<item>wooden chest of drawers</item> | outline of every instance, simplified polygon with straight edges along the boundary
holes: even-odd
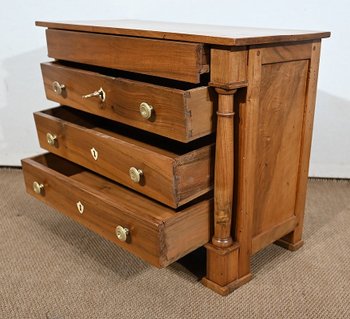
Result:
[[[328,32],[289,31],[146,22],[126,21],[79,23],[36,22],[46,28],[48,55],[56,61],[41,64],[46,97],[61,105],[34,114],[40,145],[50,153],[22,160],[27,192],[92,230],[157,267],[164,267],[204,244],[207,251],[207,274],[202,283],[224,296],[250,279],[250,256],[273,242],[293,251],[302,245],[302,230],[321,38],[330,36]]]

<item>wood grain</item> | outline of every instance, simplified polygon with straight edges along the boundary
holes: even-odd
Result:
[[[229,283],[234,282],[238,277],[238,256],[239,246],[238,244],[232,245],[228,248],[220,249],[214,245],[210,244],[206,244],[207,252],[207,272],[211,276],[206,278],[215,283],[219,286],[224,287]],[[220,269],[220,271],[217,270]]]
[[[107,129],[102,126],[98,118],[85,116],[81,113],[68,108],[61,107],[41,112],[36,112],[34,115],[40,146],[45,149],[107,177],[169,206],[176,208],[205,193],[213,188],[214,145],[206,145],[198,149],[194,147],[184,147],[179,143],[175,145],[178,149],[173,148],[171,152],[158,146],[153,146],[137,139],[128,137],[122,129],[118,130]],[[141,169],[143,173],[140,183],[133,182],[130,178],[128,170],[132,167]],[[53,146],[48,143],[46,137],[47,132],[56,135],[57,139]],[[97,160],[93,159],[91,152],[92,147],[98,152]]]
[[[211,62],[210,85],[217,87],[228,88],[233,85],[234,86],[238,83],[245,83],[247,80],[247,51],[246,47],[239,47],[237,48],[222,49],[212,48],[211,51]]]
[[[112,20],[98,21],[69,21],[61,22],[37,21],[35,25],[39,26],[57,29],[120,35],[127,35],[131,36],[173,40],[194,42],[198,42],[221,45],[234,46],[250,45],[268,43],[272,43],[318,39],[331,36],[329,32],[294,30],[274,29],[247,27],[197,24],[154,21],[128,20]]]
[[[200,74],[209,72],[207,58],[203,58],[206,52],[202,44],[149,39],[148,39],[81,32],[77,32],[48,29],[46,32],[48,56],[56,59],[76,62],[105,67],[145,74],[183,81],[194,83],[200,83]]]
[[[237,90],[223,89],[223,87],[234,85],[241,80],[240,76],[245,76],[246,53],[238,55],[225,52],[213,51],[215,56],[211,63],[211,66],[215,82],[220,83],[215,89],[218,95],[217,128],[215,156],[214,191],[214,226],[213,235],[211,243],[206,245],[207,253],[207,270],[206,277],[202,279],[202,283],[208,287],[223,295],[228,294],[233,285],[237,287],[239,260],[239,244],[233,243],[232,234],[232,223],[234,184],[234,159],[235,155],[234,150],[235,137],[234,120],[234,95]],[[236,71],[235,66],[240,68],[243,64],[243,71]],[[224,76],[225,72],[229,72],[227,76]],[[239,59],[245,60],[242,64]],[[210,85],[216,85],[212,81]]]
[[[249,50],[248,57],[249,64],[248,65],[247,75],[249,84],[247,88],[245,99],[238,105],[239,111],[238,161],[237,184],[237,203],[234,230],[236,239],[240,246],[239,255],[239,260],[238,277],[243,278],[250,275],[250,262],[252,239],[252,234],[254,207],[254,197],[255,187],[254,183],[257,157],[259,156],[256,151],[257,144],[259,97],[261,82],[261,50],[253,48]]]
[[[208,135],[210,133],[215,132],[216,128],[216,115],[215,113],[217,109],[217,96],[215,93],[213,88],[207,87],[200,87],[185,91],[185,97],[186,111],[185,111],[187,127],[187,140],[193,140],[200,137]],[[184,139],[181,141],[185,141]]]
[[[217,135],[215,153],[214,193],[214,232],[212,240],[213,245],[220,247],[227,247],[232,245],[231,229],[233,194],[234,172],[233,173],[234,161],[234,131],[233,120],[234,114],[233,110],[234,102],[234,95],[235,91],[225,91],[218,89],[216,89],[219,94],[217,128]]]
[[[262,64],[275,63],[310,59],[312,51],[312,42],[304,42],[298,43],[292,43],[278,44],[280,45],[273,44],[266,46],[260,48],[262,56]]]
[[[207,287],[224,296],[251,279],[250,256],[273,242],[293,251],[301,247],[305,200],[320,50],[320,39],[331,36],[329,32],[318,32],[185,24],[130,20],[85,22],[36,22],[46,28],[49,55],[59,61],[42,65],[46,93],[48,98],[71,107],[62,107],[69,116],[48,111],[36,113],[40,142],[44,147],[138,191],[158,199],[158,203],[71,162],[50,154],[23,161],[27,191],[86,226],[154,265],[162,267],[204,244],[207,251],[207,273],[201,282]],[[126,169],[131,159],[146,173],[143,183],[137,186],[128,184]],[[127,243],[118,242],[113,232],[117,223],[130,229],[131,235]],[[148,121],[141,118],[138,107],[142,101],[154,106],[154,113]],[[104,103],[95,98],[82,101],[82,96],[103,87],[108,95]],[[46,131],[54,128],[58,138],[57,144],[48,147],[45,138]],[[63,96],[55,95],[51,87],[53,80],[66,85]],[[189,202],[212,189],[214,176],[214,199]],[[32,192],[33,179],[45,184],[42,196]],[[92,146],[98,149],[101,159],[95,162],[86,153]],[[84,201],[86,214],[76,214],[76,200]],[[216,138],[215,150],[210,141],[211,136]],[[165,207],[161,202],[176,209]]]
[[[204,244],[209,240],[210,228],[210,213],[211,201],[205,200],[182,211],[177,212],[156,203],[111,182],[95,174],[76,168],[76,173],[72,175],[65,175],[64,171],[59,172],[50,167],[50,163],[56,162],[53,166],[59,166],[66,161],[51,154],[46,154],[44,160],[40,157],[22,160],[27,193],[51,206],[93,231],[110,240],[148,262],[158,267],[164,267],[187,253]],[[126,242],[119,241],[115,234],[115,228],[118,224],[129,229],[130,235]],[[34,193],[32,186],[34,180],[44,184],[45,190],[43,195]],[[79,214],[76,204],[79,200],[84,206],[84,212]],[[73,163],[66,166],[75,166]],[[45,161],[49,166],[44,165]]]
[[[257,147],[256,174],[254,180],[255,188],[253,237],[294,216],[295,208],[295,195],[297,191],[297,172],[299,167],[300,149],[307,80],[308,60],[262,65],[262,71],[259,110],[258,111],[259,123],[257,129]]]
[[[94,114],[183,142],[187,142],[209,134],[215,130],[215,120],[214,113],[217,103],[214,96],[208,87],[204,86],[195,88],[181,89],[169,87],[118,77],[108,76],[98,73],[71,67],[64,66],[57,63],[42,63],[41,67],[46,95],[48,99]],[[148,120],[142,117],[139,110],[141,102],[145,102],[153,106],[153,116]],[[82,96],[95,91],[102,87],[106,94],[106,99],[103,103],[99,98],[82,99]],[[64,84],[65,88],[62,95],[57,95],[53,90],[52,85],[54,81]]]
[[[294,230],[297,224],[297,220],[295,216],[293,216],[279,224],[277,224],[267,230],[252,238],[252,254],[254,254],[259,251],[271,244],[282,237],[283,236],[293,230]]]
[[[304,219],[304,213],[306,197],[308,173],[311,148],[313,123],[315,108],[317,85],[320,56],[321,42],[319,41],[312,42],[312,53],[310,62],[307,70],[308,82],[305,100],[305,107],[303,112],[302,128],[300,146],[300,156],[298,165],[297,182],[297,190],[295,200],[295,215],[297,218],[297,225],[294,231],[290,234],[282,239],[285,242],[284,246],[291,250],[295,250],[302,246],[302,235]],[[291,244],[288,246],[285,245],[287,243]]]

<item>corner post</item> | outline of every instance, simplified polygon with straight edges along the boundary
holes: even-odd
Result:
[[[210,86],[214,87],[218,97],[215,164],[214,183],[214,232],[211,243],[209,243],[205,246],[207,250],[207,275],[202,279],[202,283],[207,287],[222,295],[227,295],[235,289],[250,279],[250,275],[239,279],[239,243],[233,239],[232,228],[234,176],[234,96],[238,88],[247,86],[246,76],[247,74],[247,51],[245,47],[235,48],[215,48],[211,49],[211,79]]]

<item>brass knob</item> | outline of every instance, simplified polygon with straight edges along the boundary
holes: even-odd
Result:
[[[65,89],[65,85],[64,84],[60,84],[58,81],[54,81],[52,84],[52,88],[54,92],[58,95],[62,95],[63,90]]]
[[[153,106],[145,102],[142,102],[140,105],[140,112],[141,116],[145,119],[147,119],[151,118],[153,111]]]
[[[51,133],[47,133],[46,136],[47,142],[48,144],[53,146],[54,145],[55,145],[57,138],[57,136],[56,135]]]
[[[136,183],[139,183],[143,174],[143,171],[140,169],[134,168],[136,167],[131,167],[129,170],[129,174],[132,181]]]
[[[95,91],[89,94],[83,95],[82,98],[85,99],[93,97],[99,97],[99,99],[103,102],[104,102],[106,98],[106,94],[104,90],[103,91],[102,87],[97,91]]]
[[[42,194],[44,190],[44,185],[40,183],[39,183],[36,181],[34,181],[33,184],[33,188],[34,192],[38,194]]]
[[[129,229],[122,226],[118,225],[115,230],[117,238],[121,241],[124,242],[127,240],[129,233]]]

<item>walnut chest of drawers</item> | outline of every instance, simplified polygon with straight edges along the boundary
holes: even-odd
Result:
[[[58,107],[34,113],[40,145],[49,152],[22,161],[27,192],[116,244],[155,266],[164,267],[201,246],[205,246],[207,252],[206,275],[202,280],[203,284],[224,296],[251,279],[250,256],[273,242],[291,250],[297,250],[302,244],[302,231],[321,39],[329,36],[329,32],[315,32],[243,28],[123,20],[103,22],[36,22],[46,28],[48,55],[55,61],[40,64],[47,98],[58,103]]]

